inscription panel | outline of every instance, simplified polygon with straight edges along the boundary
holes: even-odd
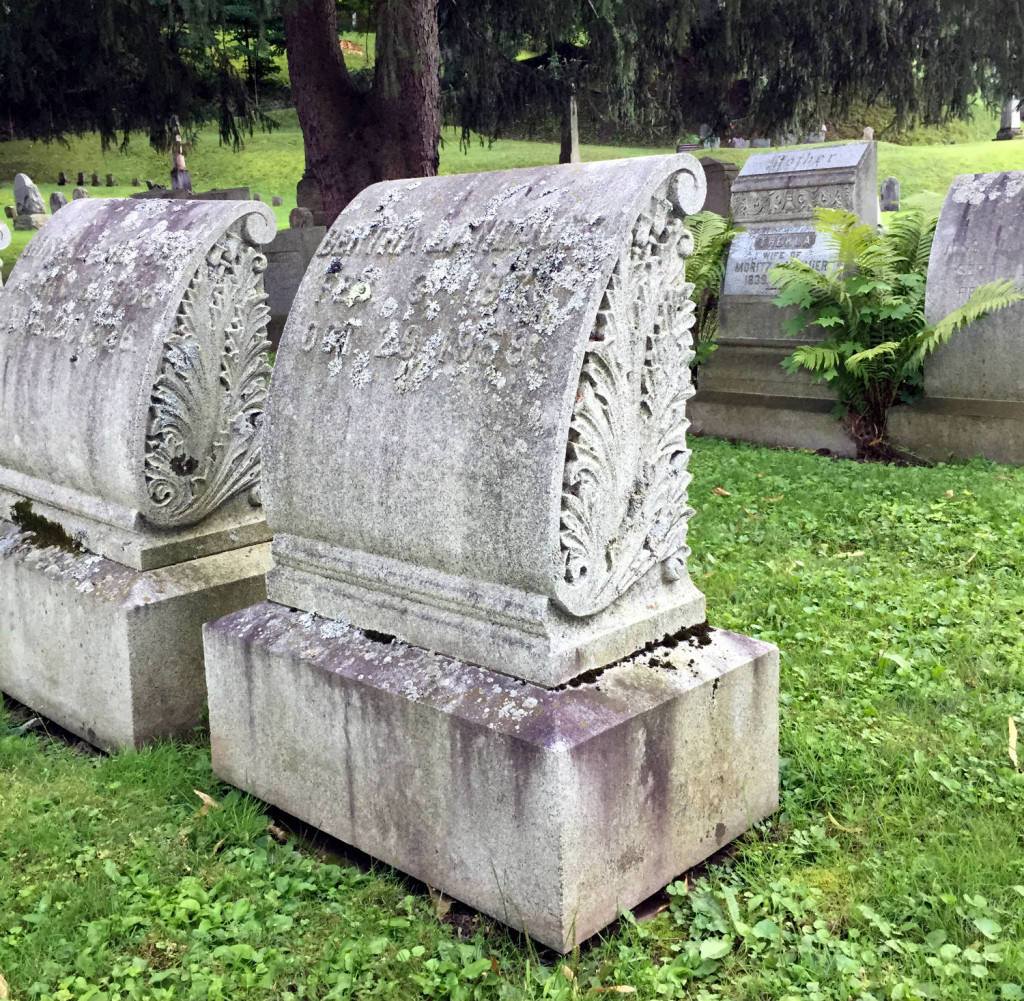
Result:
[[[724,295],[749,295],[774,297],[778,292],[768,279],[768,271],[777,264],[795,258],[803,261],[822,273],[835,258],[834,252],[823,235],[813,230],[793,227],[774,230],[753,230],[738,234],[730,247],[723,290]]]

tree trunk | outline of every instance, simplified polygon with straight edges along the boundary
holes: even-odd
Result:
[[[440,124],[439,44],[436,10],[438,0],[377,0],[376,62],[372,87],[367,93],[356,88],[345,66],[339,42],[335,0],[299,0],[298,7],[282,7],[292,93],[304,139],[307,173],[316,183],[323,201],[323,220],[328,223],[365,187],[380,180],[433,175],[437,173]]]
[[[580,154],[578,128],[578,114],[577,101],[575,95],[570,95],[563,105],[561,132],[560,155],[559,164],[580,163]]]

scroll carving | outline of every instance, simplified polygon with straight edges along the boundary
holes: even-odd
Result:
[[[812,218],[815,208],[835,208],[853,211],[853,188],[848,183],[807,187],[758,191],[735,192],[732,201],[733,213],[736,221],[756,221],[768,218]]]
[[[593,614],[607,606],[659,563],[666,580],[676,580],[685,572],[687,520],[693,513],[687,504],[686,402],[693,394],[689,365],[692,358],[693,286],[685,282],[685,257],[692,249],[692,238],[686,230],[673,184],[679,184],[678,174],[657,192],[634,228],[631,247],[617,263],[605,293],[585,355],[571,423],[563,481],[560,529],[561,577],[556,583],[556,598],[564,609],[577,617]]]
[[[147,489],[152,505],[146,516],[152,523],[163,526],[189,525],[200,521],[232,497],[249,490],[254,503],[258,503],[262,427],[270,374],[266,352],[269,346],[265,332],[270,313],[262,279],[267,263],[266,257],[242,235],[244,222],[239,222],[217,242],[191,280],[179,308],[174,329],[165,344],[162,364],[152,392],[146,441],[145,470]]]

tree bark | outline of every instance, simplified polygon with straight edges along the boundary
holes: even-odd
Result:
[[[359,90],[346,69],[339,41],[335,0],[299,0],[298,6],[282,8],[292,92],[304,139],[307,171],[320,189],[324,220],[329,223],[365,186],[383,180],[434,175],[437,171],[440,128],[440,96],[437,0],[377,0],[376,62],[370,91]]]

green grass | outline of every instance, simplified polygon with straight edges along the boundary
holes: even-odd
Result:
[[[984,463],[916,469],[872,466],[698,438],[693,444],[692,575],[707,595],[711,623],[776,642],[782,651],[781,731],[782,809],[698,879],[672,884],[668,909],[647,923],[624,921],[598,942],[564,961],[489,922],[469,923],[468,938],[437,918],[429,896],[386,868],[365,872],[304,845],[279,846],[268,836],[263,806],[213,780],[204,739],[105,758],[84,757],[32,736],[0,737],[0,969],[15,999],[112,999],[471,998],[492,999],[617,997],[608,988],[630,985],[639,999],[1001,999],[1024,999],[1024,776],[1009,760],[1008,719],[1024,731],[1024,550],[1023,471]],[[194,788],[215,796],[224,806],[201,814]]]
[[[239,153],[219,144],[215,128],[206,128],[188,161],[196,190],[247,184],[267,202],[276,194],[285,202],[277,212],[281,226],[287,225],[288,212],[295,206],[295,186],[303,170],[303,144],[296,113],[291,109],[273,113],[282,126],[273,133],[255,133]],[[0,143],[0,205],[13,204],[13,177],[18,171],[29,174],[48,200],[58,173],[64,169],[73,181],[79,171],[115,174],[121,187],[90,189],[96,196],[125,196],[136,190],[124,184],[134,176],[168,184],[169,158],[152,150],[144,136],[134,136],[126,155],[115,149],[103,154],[95,136],[72,139],[66,144],[19,141]],[[1024,169],[1024,142],[980,142],[953,145],[905,146],[879,142],[879,180],[891,174],[902,180],[902,207],[937,212],[953,177],[960,173]],[[456,129],[445,129],[441,154],[441,174],[465,173],[557,163],[559,150],[556,143],[505,140],[490,144],[473,142],[466,151],[461,150]],[[584,146],[581,151],[584,161],[672,152],[667,148]],[[0,253],[5,278],[31,234],[15,234],[11,247]],[[721,149],[710,154],[742,164],[755,150]],[[365,36],[350,36],[361,44]]]

